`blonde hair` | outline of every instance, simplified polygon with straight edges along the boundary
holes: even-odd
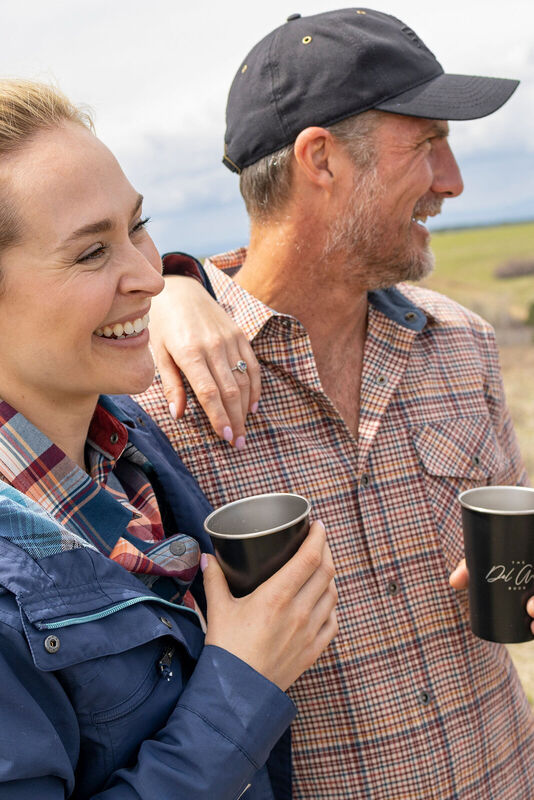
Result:
[[[76,106],[60,91],[52,85],[24,79],[0,79],[0,165],[4,156],[17,151],[25,147],[38,132],[57,126],[64,122],[74,122],[94,132],[94,126],[88,110]],[[9,203],[8,191],[0,184],[0,250],[15,243],[20,235],[14,210]]]

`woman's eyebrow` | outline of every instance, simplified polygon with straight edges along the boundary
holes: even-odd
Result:
[[[103,219],[83,226],[73,232],[62,244],[59,249],[61,249],[71,244],[84,236],[96,234],[109,231],[113,228],[114,224],[113,220],[110,218],[103,218]],[[137,197],[135,205],[131,213],[131,217],[134,217],[139,210],[143,202],[143,196],[139,194]]]

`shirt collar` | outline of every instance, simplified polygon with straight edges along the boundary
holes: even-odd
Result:
[[[228,310],[237,324],[245,333],[251,342],[271,318],[276,316],[294,319],[288,315],[282,314],[267,306],[246,291],[232,280],[246,258],[247,250],[245,247],[213,256],[205,261],[204,266],[220,303]],[[405,328],[419,332],[423,330],[428,321],[427,313],[410,301],[402,292],[402,283],[398,286],[370,292],[368,296],[369,303],[391,320]]]

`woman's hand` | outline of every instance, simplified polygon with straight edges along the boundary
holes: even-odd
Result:
[[[334,567],[324,528],[321,522],[313,522],[307,537],[297,552],[278,572],[247,596],[235,599],[231,594],[221,569],[214,556],[203,556],[208,562],[203,574],[208,607],[208,623],[206,643],[219,646],[237,656],[285,691],[303,672],[311,666],[336,635],[338,630],[335,608],[337,601],[337,592],[334,581]]]
[[[175,419],[183,415],[187,401],[180,370],[184,373],[217,434],[240,449],[245,443],[245,422],[248,411],[255,412],[260,396],[260,375],[259,364],[245,335],[196,279],[183,276],[168,276],[163,293],[152,299],[150,334],[154,355],[161,377],[170,412]],[[247,369],[245,373],[232,369],[240,361],[246,361]]]

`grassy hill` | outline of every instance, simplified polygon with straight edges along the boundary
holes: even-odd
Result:
[[[425,281],[425,285],[450,296],[489,319],[498,328],[503,328],[514,322],[525,322],[534,299],[534,275],[505,279],[496,278],[494,274],[497,268],[510,261],[534,260],[534,222],[493,227],[437,232],[432,235],[432,248],[436,255],[436,268],[434,274]]]

